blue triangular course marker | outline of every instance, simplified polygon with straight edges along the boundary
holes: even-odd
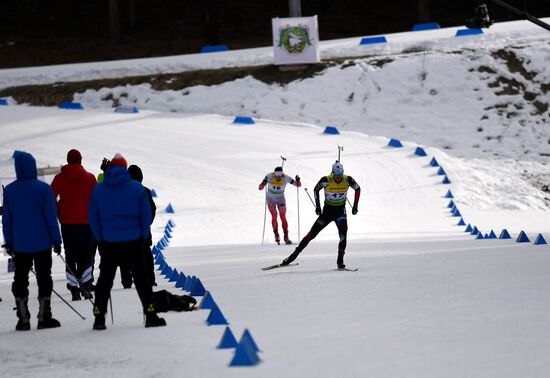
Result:
[[[164,260],[163,256],[161,252],[159,252],[155,258],[155,264],[161,264]]]
[[[484,239],[484,238],[481,232],[479,232],[476,237],[476,240],[483,239]]]
[[[521,231],[516,241],[517,242],[522,243],[526,242],[530,242],[530,240],[524,231]]]
[[[438,167],[439,165],[439,164],[435,158],[434,156],[430,162],[430,165],[433,167]]]
[[[223,315],[221,311],[215,303],[207,319],[206,318],[206,322],[208,326],[215,325],[227,325],[229,324]]]
[[[465,232],[471,232],[472,230],[472,228],[470,224],[468,224],[465,230]]]
[[[547,243],[545,239],[541,233],[539,233],[536,238],[534,244],[535,245],[540,245],[547,244]]]
[[[63,109],[77,110],[81,110],[84,109],[84,108],[81,103],[77,102],[63,102],[59,104],[58,108]]]
[[[370,37],[362,38],[359,45],[366,45],[383,43],[387,43],[387,40],[385,36],[379,36],[377,37]]]
[[[186,277],[184,273],[180,272],[177,280],[175,286],[177,288],[183,288],[185,283]]]
[[[174,268],[170,276],[169,277],[169,282],[177,282],[179,275],[178,271]]]
[[[176,226],[172,219],[171,218],[168,222],[168,223],[171,227],[175,227]]]
[[[446,175],[446,173],[444,169],[442,169],[444,168],[440,166],[438,171],[437,172],[438,175]]]
[[[454,198],[453,194],[452,194],[451,190],[448,190],[447,195],[446,193],[445,198]]]
[[[490,238],[489,237],[489,236],[486,232],[483,238],[486,239]]]
[[[457,225],[460,226],[464,226],[466,225],[463,219],[464,218],[461,218]]]
[[[414,24],[412,30],[413,32],[429,30],[438,29],[440,29],[440,27],[439,23],[435,22],[429,22],[431,23],[426,23]]]
[[[206,291],[199,277],[197,280],[197,281],[190,291],[190,295],[193,296],[204,296]]]
[[[449,204],[447,206],[448,208],[452,208],[456,206],[455,205],[453,201],[454,200],[450,200]]]
[[[172,272],[172,268],[166,263],[161,272],[161,275],[165,276],[165,278],[167,278],[171,276]]]
[[[243,342],[245,343],[239,343],[236,348],[234,357],[228,366],[253,366],[259,364],[260,360],[257,354],[249,343]]]
[[[156,191],[153,189],[151,189],[151,193],[153,198],[157,198],[158,197]]]
[[[175,212],[171,204],[172,203],[169,203],[166,209],[166,213],[175,213]]]
[[[165,260],[163,259],[160,263],[158,268],[156,269],[161,272],[162,272],[162,271],[164,268],[166,264]]]
[[[8,106],[9,104],[7,99],[0,99],[0,105],[4,106]]]
[[[169,224],[171,223],[167,223],[167,225],[165,227],[165,232],[167,231],[171,232],[173,231],[173,227]]]
[[[154,247],[151,249],[152,256],[153,255],[155,258],[159,252],[159,251],[156,246],[152,246]]]
[[[173,235],[169,232],[171,231],[165,230],[164,234],[167,239],[170,239],[172,236]]]
[[[255,122],[252,117],[244,116],[236,116],[232,123],[235,124],[245,124],[250,125],[255,124]]]
[[[206,293],[203,298],[202,302],[200,306],[200,309],[212,309],[215,303],[211,294],[209,291],[206,291]]]
[[[340,133],[338,129],[336,127],[332,126],[326,126],[323,132],[323,134],[334,135],[339,135]]]
[[[474,226],[471,232],[471,235],[476,235],[479,233],[479,229],[478,231],[477,226]]]
[[[491,230],[488,236],[489,239],[497,239],[497,236],[493,230]]]
[[[451,184],[451,181],[450,180],[446,175],[442,181],[443,184]]]
[[[420,156],[422,157],[427,156],[427,155],[424,149],[420,147],[417,147],[414,153],[415,155]]]
[[[187,279],[184,285],[184,290],[188,292],[190,292],[197,280],[197,277],[195,276],[187,276]]]
[[[250,344],[255,352],[261,352],[261,351],[257,345],[248,329],[245,329],[245,330],[239,342],[239,343],[246,342]]]
[[[115,110],[116,113],[127,113],[125,114],[139,113],[139,110],[137,106],[131,106],[133,105],[128,106],[120,105],[122,106],[117,106]]]
[[[388,146],[390,147],[399,148],[403,147],[402,143],[397,139],[393,139],[393,138],[388,142]]]
[[[227,325],[226,328],[218,345],[217,344],[217,349],[230,349],[238,347],[238,343],[230,328]]]
[[[455,204],[454,203],[451,209],[451,213],[455,214],[453,213],[455,212],[457,208]]]
[[[453,211],[453,216],[457,217],[461,217],[461,214],[457,208],[456,207],[454,213]]]
[[[508,229],[503,229],[500,234],[499,237],[499,239],[511,239],[511,237],[508,231],[506,230]]]
[[[455,37],[468,36],[474,35],[478,35],[483,34],[483,29],[469,28],[467,29],[460,29],[456,31]]]

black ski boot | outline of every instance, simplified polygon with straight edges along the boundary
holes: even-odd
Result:
[[[16,306],[18,321],[16,327],[16,331],[25,331],[30,330],[30,314],[28,308],[28,296],[23,298],[15,298],[16,302]]]
[[[37,316],[38,322],[37,329],[41,329],[54,328],[60,327],[60,322],[52,317],[51,308],[51,297],[39,297],[39,312]]]
[[[93,330],[104,330],[106,329],[105,320],[105,315],[96,315],[95,318],[93,326]]]
[[[162,318],[158,317],[153,302],[146,307],[145,312],[145,326],[146,328],[153,327],[157,327],[166,326],[166,321]]]
[[[89,282],[82,284],[81,289],[81,291],[80,289],[83,298],[87,300],[92,299],[93,299],[93,295],[91,291],[91,283]]]
[[[71,300],[74,301],[81,301],[80,290],[77,286],[73,286],[67,283],[67,289],[71,292],[72,298]]]
[[[284,266],[288,265],[293,262],[297,258],[300,253],[296,249],[294,252],[282,261],[281,265]]]
[[[280,236],[278,232],[278,230],[274,230],[275,241],[279,246],[280,244]]]
[[[284,240],[285,244],[290,245],[292,244],[292,242],[289,238],[288,236],[288,232],[284,232]]]
[[[337,268],[340,269],[345,269],[346,265],[344,263],[344,252],[338,252],[337,264]]]

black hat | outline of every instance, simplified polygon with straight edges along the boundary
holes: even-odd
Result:
[[[276,172],[282,172],[283,170],[283,168],[279,166],[280,167],[277,167],[273,170]]]

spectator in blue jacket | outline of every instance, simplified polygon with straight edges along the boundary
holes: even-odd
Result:
[[[49,185],[37,179],[37,173],[36,162],[32,155],[21,151],[16,151],[13,156],[17,180],[5,187],[3,196],[4,206],[2,220],[3,232],[5,243],[4,247],[9,255],[13,256],[16,268],[12,288],[12,292],[15,298],[18,320],[16,330],[30,330],[30,316],[28,308],[29,284],[28,275],[34,263],[37,278],[39,307],[37,329],[60,327],[60,322],[52,317],[51,308],[51,295],[53,288],[53,283],[51,275],[52,259],[52,247],[57,254],[61,254],[61,237],[57,220],[55,199]]]
[[[88,220],[98,243],[98,247],[101,260],[99,268],[100,272],[96,287],[96,296],[93,310],[95,318],[93,327],[96,331],[105,329],[105,317],[109,297],[117,269],[122,264],[128,264],[145,313],[145,327],[166,326],[164,319],[158,317],[152,300],[152,288],[146,273],[144,251],[144,245],[150,234],[151,214],[151,208],[145,190],[139,182],[131,179],[127,167],[127,162],[118,152],[111,161],[105,173],[104,181],[95,187],[91,197],[88,214]]]

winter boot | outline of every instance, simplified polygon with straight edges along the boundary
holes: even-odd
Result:
[[[158,316],[155,309],[153,304],[150,304],[147,308],[145,312],[145,326],[146,328],[153,327],[157,327],[166,326],[166,321],[162,318],[158,317]]]
[[[344,258],[344,252],[338,252],[337,265],[338,269],[345,269]]]
[[[292,242],[289,238],[288,236],[288,232],[284,232],[284,240],[285,244],[289,245],[293,243]]]
[[[81,293],[83,298],[87,300],[93,299],[93,295],[91,291],[92,291],[90,287],[91,286],[91,282],[87,282],[87,283],[82,284],[81,289]]]
[[[16,328],[17,331],[23,331],[30,330],[30,316],[28,308],[28,297],[23,298],[19,297],[15,298],[16,302],[16,306],[18,321]]]
[[[275,242],[278,244],[280,244],[280,236],[278,232],[278,230],[274,230]]]
[[[80,290],[78,287],[67,284],[67,289],[71,292],[72,298],[71,300],[74,301],[81,301]]]
[[[60,327],[60,322],[52,317],[51,308],[51,297],[38,297],[39,305],[39,311],[37,316],[38,322],[37,329],[43,329]]]
[[[296,250],[294,252],[282,261],[281,265],[284,266],[288,265],[294,261],[298,256],[300,252]]]

